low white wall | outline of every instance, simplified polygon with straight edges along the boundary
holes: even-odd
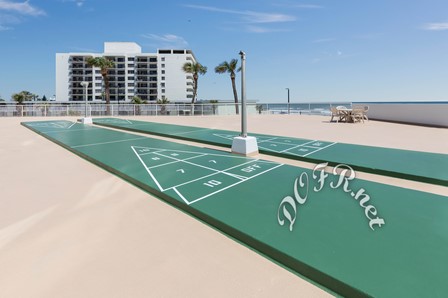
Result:
[[[418,124],[436,126],[448,127],[448,102],[353,102],[352,106],[361,105],[369,107],[368,114],[369,119],[399,122]]]
[[[235,109],[235,105],[233,104],[228,104],[224,105],[218,105],[216,110],[216,114],[219,115],[235,115],[236,110]],[[256,114],[257,112],[255,105],[246,105],[246,110],[247,114]],[[241,112],[241,104],[239,107],[239,111]]]

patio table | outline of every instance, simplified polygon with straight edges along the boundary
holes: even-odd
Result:
[[[340,121],[345,122],[353,122],[352,114],[353,110],[354,109],[342,107],[338,107],[337,109],[341,116],[340,117]]]

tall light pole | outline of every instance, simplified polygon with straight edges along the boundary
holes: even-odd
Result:
[[[88,118],[88,90],[89,82],[87,81],[83,81],[79,84],[84,87],[85,105],[85,116],[82,120],[82,123],[86,124],[90,124],[92,123],[92,119],[90,118]]]
[[[240,51],[241,61],[241,99],[242,109],[241,107],[242,113],[242,131],[240,136],[245,138],[246,136],[247,138],[247,120],[246,99],[246,93],[245,78],[246,58],[246,54],[242,51]]]
[[[88,116],[88,106],[87,108],[88,100],[88,90],[89,82],[85,81],[83,81],[80,83],[84,88],[83,92],[84,90],[85,104],[85,118],[89,117]]]
[[[287,95],[288,109],[288,114],[290,114],[290,90],[289,88],[285,88],[287,91]]]
[[[258,154],[258,147],[256,138],[247,135],[247,120],[246,97],[245,75],[246,63],[246,55],[244,51],[240,51],[241,61],[241,125],[242,127],[240,136],[234,138],[232,144],[232,152],[238,154],[245,155],[245,156]]]

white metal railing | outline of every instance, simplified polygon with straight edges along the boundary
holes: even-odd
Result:
[[[197,103],[193,104],[188,103],[174,104],[127,104],[129,103],[107,105],[102,103],[88,103],[87,109],[90,116],[167,116],[216,115],[236,115],[235,103]],[[0,103],[0,117],[9,117],[38,116],[42,117],[67,116],[84,116],[85,112],[85,103],[38,103],[34,102],[21,105],[6,103]],[[247,114],[288,114],[311,115],[330,115],[331,106],[338,106],[342,105],[350,107],[352,103],[293,103],[289,104],[281,103],[247,103]]]

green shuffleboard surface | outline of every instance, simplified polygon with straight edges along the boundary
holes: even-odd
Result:
[[[261,153],[315,163],[326,162],[333,166],[341,163],[349,165],[359,171],[441,185],[448,186],[448,155],[432,153],[377,147],[338,143],[319,140],[313,140],[258,134],[250,134],[257,138],[258,146]],[[93,120],[95,124],[120,129],[156,135],[227,147],[231,147],[233,139],[239,133],[232,131],[193,127],[114,118],[97,118]]]

